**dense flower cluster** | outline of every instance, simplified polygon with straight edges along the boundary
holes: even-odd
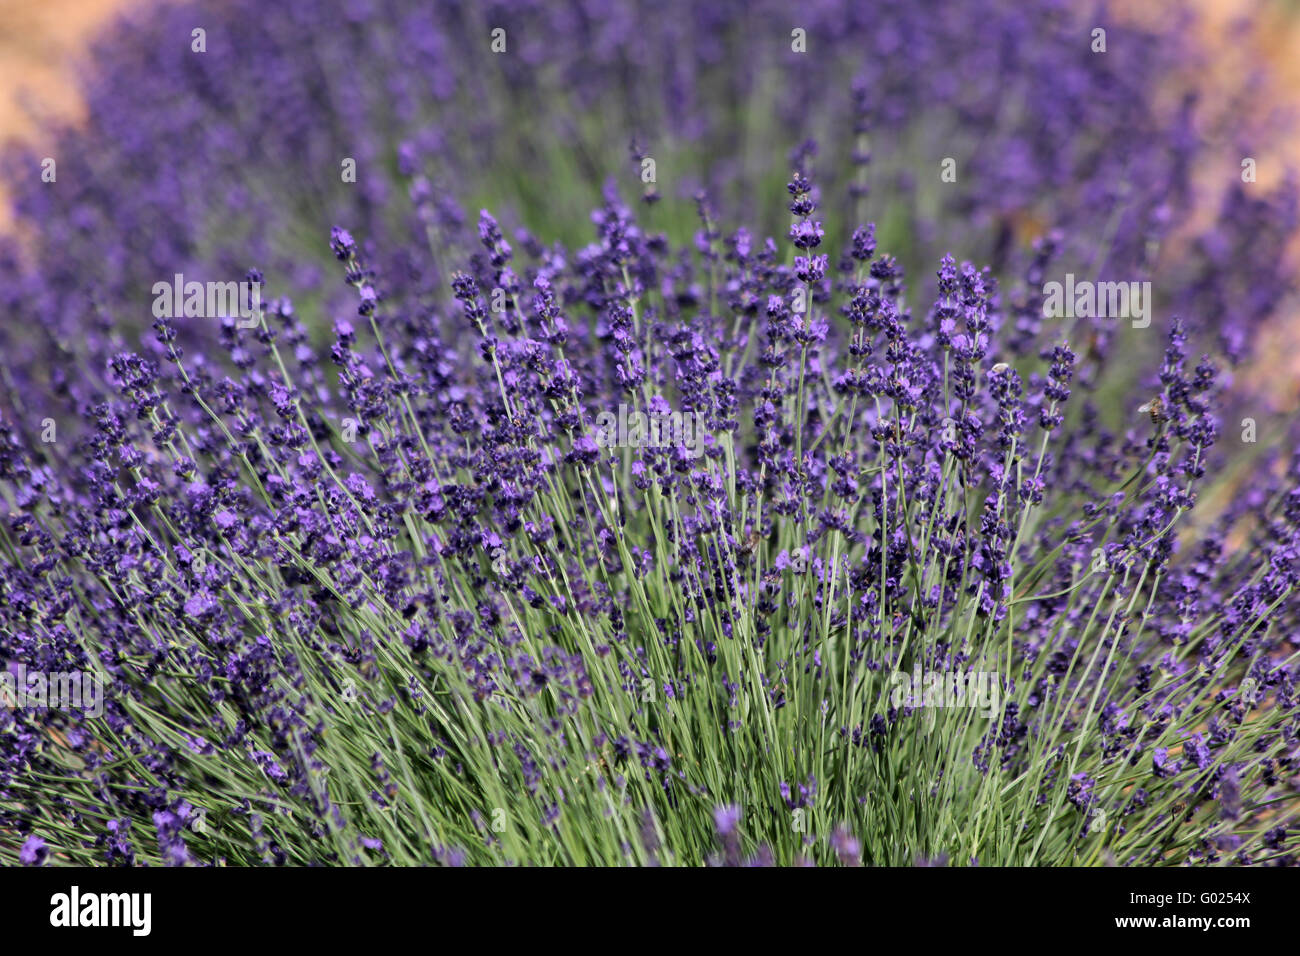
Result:
[[[1152,106],[1162,68],[1187,54],[1137,30],[1112,28],[1110,46],[1148,45],[1121,64],[1093,55],[1066,5],[974,3],[934,16],[925,4],[808,3],[798,24],[828,55],[799,58],[778,5],[606,4],[429,5],[357,0],[331,29],[313,29],[312,3],[232,4],[199,57],[187,50],[194,11],[174,4],[115,39],[88,130],[69,133],[57,190],[26,189],[19,208],[42,228],[6,295],[4,397],[0,420],[0,660],[36,673],[77,672],[104,682],[101,705],[0,708],[0,834],[0,860],[27,863],[895,863],[1294,862],[1300,834],[1286,807],[1300,788],[1295,638],[1300,620],[1300,455],[1223,449],[1223,374],[1287,286],[1279,248],[1295,227],[1291,195],[1229,191],[1222,219],[1194,235],[1190,117]],[[576,107],[629,124],[597,136],[623,173],[655,148],[640,132],[672,143],[639,211],[606,186],[578,241],[562,206],[586,198],[561,173],[594,148],[581,124],[560,137],[525,114],[572,120],[550,100],[562,88]],[[1041,282],[1078,260],[1127,278],[1162,276],[1169,307],[1152,326],[1043,318]],[[225,268],[263,290],[252,319],[146,317],[153,281]],[[729,98],[763,102],[754,144],[801,143],[752,170],[726,142],[746,123],[720,107]],[[596,420],[622,408],[703,433],[603,441]],[[924,681],[898,696],[898,675],[994,675],[958,707]],[[732,156],[711,166],[685,199],[666,188],[668,156]],[[566,243],[510,227],[550,192]],[[973,186],[936,199],[938,160],[953,151]],[[1209,509],[1198,499],[1245,462],[1253,478]],[[461,210],[490,185],[509,194],[508,214]],[[926,261],[923,306],[909,296],[904,262]],[[384,171],[336,183],[341,157]],[[772,46],[766,67],[736,49],[745,42]],[[487,33],[504,23],[508,53],[490,53]],[[1182,244],[1174,264],[1156,261],[1164,240]],[[782,24],[764,41],[746,23]]]

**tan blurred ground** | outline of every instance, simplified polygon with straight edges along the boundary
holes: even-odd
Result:
[[[81,113],[76,70],[79,55],[93,35],[119,10],[142,5],[141,0],[0,0],[0,141],[19,137],[40,147],[48,118],[76,119]],[[9,226],[11,219],[7,197],[0,193],[0,229]]]
[[[35,119],[23,105],[51,110],[60,115],[76,115],[77,103],[70,66],[72,57],[111,13],[121,5],[120,0],[4,0],[0,7],[0,86],[5,108],[0,118],[4,135],[30,136],[38,131]]]

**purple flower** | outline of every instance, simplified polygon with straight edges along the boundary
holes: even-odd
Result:
[[[839,826],[833,832],[831,838],[831,845],[841,863],[846,866],[861,866],[861,844],[845,826]]]
[[[43,866],[49,855],[48,847],[45,841],[38,836],[32,835],[24,841],[19,854],[19,861],[26,866]]]
[[[336,257],[341,260],[346,260],[355,256],[357,250],[355,240],[347,230],[336,226],[331,228],[330,246]]]

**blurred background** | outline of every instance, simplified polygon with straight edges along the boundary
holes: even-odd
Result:
[[[53,121],[79,118],[83,109],[78,93],[78,68],[88,44],[119,10],[143,5],[139,0],[3,0],[0,4],[0,132],[0,141],[18,139],[42,146],[42,134],[57,125]],[[0,205],[0,228],[9,228],[13,214],[6,195]]]
[[[58,120],[77,120],[85,111],[78,93],[82,58],[96,35],[119,13],[158,5],[168,0],[0,0],[0,142],[19,139],[39,148]],[[1178,20],[1174,13],[1190,7],[1197,13],[1196,34],[1216,72],[1212,88],[1227,102],[1247,94],[1251,100],[1242,107],[1259,111],[1277,110],[1300,116],[1300,0],[1189,0],[1185,3],[1155,0],[1138,4],[1112,1],[1103,5],[1109,16],[1157,30]],[[1287,142],[1275,144],[1292,168],[1300,169],[1300,125]],[[1267,89],[1262,100],[1253,84],[1246,90],[1247,74],[1262,61],[1266,65]],[[1260,171],[1261,183],[1279,177],[1281,166],[1267,163]],[[0,208],[0,227],[10,226],[13,216],[6,197]],[[222,0],[209,0],[215,8]]]
[[[1100,4],[1107,18],[1157,32],[1188,31],[1205,55],[1194,76],[1169,75],[1167,94],[1172,105],[1193,81],[1215,100],[1210,110],[1250,120],[1254,129],[1275,130],[1290,126],[1291,133],[1272,133],[1278,141],[1252,147],[1260,157],[1259,183],[1273,187],[1288,169],[1300,169],[1300,0],[1155,0],[1138,4],[1114,2]],[[117,15],[154,7],[169,0],[0,0],[0,143],[20,142],[39,155],[53,151],[58,127],[85,119],[85,107],[80,94],[89,47]],[[1264,330],[1258,350],[1247,368],[1239,370],[1239,379],[1274,408],[1293,409],[1300,405],[1300,312],[1293,297],[1286,298]],[[1201,163],[1192,176],[1205,182],[1218,183],[1235,177],[1214,163]],[[12,233],[17,229],[7,193],[0,181],[0,233]],[[1218,209],[1209,203],[1200,206],[1200,218],[1213,220]],[[1295,274],[1300,274],[1300,247],[1288,250]],[[1236,160],[1226,141],[1210,152]],[[1184,15],[1190,8],[1196,16],[1190,28]],[[227,5],[220,0],[210,0],[214,9]],[[331,0],[322,0],[322,10],[331,9]]]
[[[79,59],[93,37],[119,12],[152,6],[167,0],[2,0],[0,24],[0,140],[19,137],[38,142],[45,117],[77,117],[82,107],[77,92]],[[1215,53],[1223,72],[1220,80],[1225,95],[1231,95],[1235,82],[1244,77],[1245,64],[1263,58],[1272,74],[1277,105],[1285,109],[1300,108],[1300,0],[1188,0],[1197,13],[1199,40]],[[1105,5],[1112,17],[1158,28],[1178,5],[1164,0],[1153,0],[1140,4],[1110,2]],[[1300,159],[1300,137],[1287,144],[1290,157]],[[217,7],[222,0],[210,0]]]

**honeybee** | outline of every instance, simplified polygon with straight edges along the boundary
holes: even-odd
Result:
[[[1158,425],[1167,420],[1164,414],[1163,403],[1159,397],[1156,397],[1139,407],[1138,412],[1148,414],[1153,424]]]

